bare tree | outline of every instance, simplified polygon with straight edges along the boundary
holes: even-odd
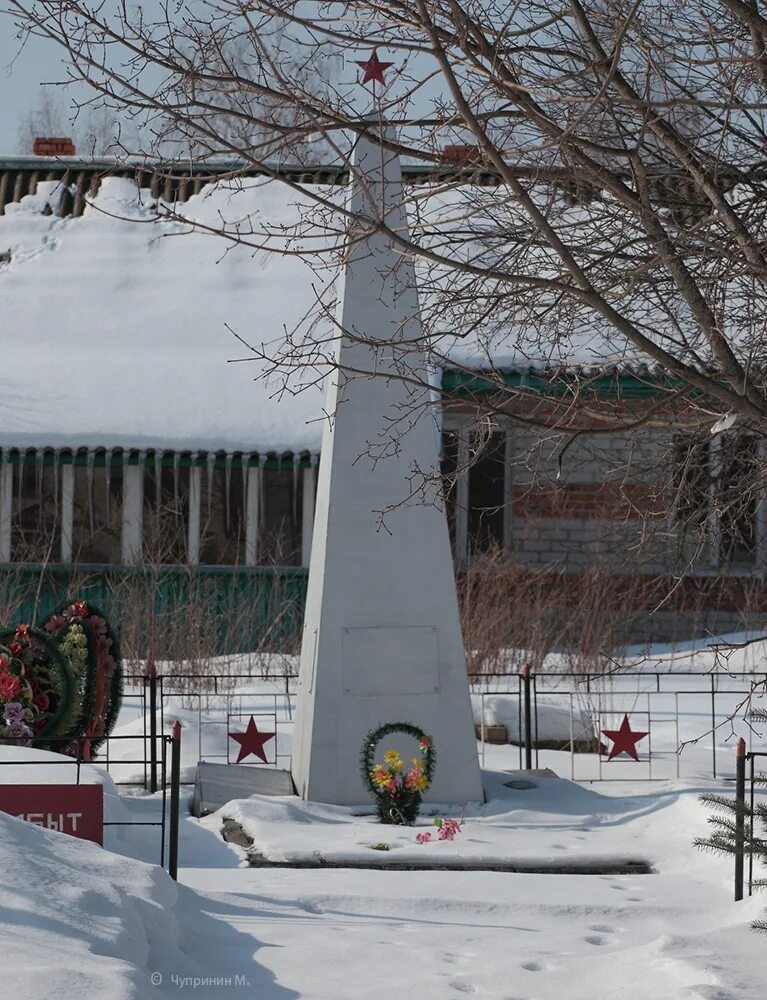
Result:
[[[68,91],[43,85],[40,89],[36,102],[19,123],[18,134],[19,151],[25,154],[32,153],[35,138],[65,135],[71,137],[80,156],[98,156],[121,155],[126,148],[136,148],[137,134],[122,118],[119,111],[100,99],[93,103],[77,108],[68,101]]]
[[[63,129],[69,126],[69,117],[65,101],[60,91],[54,91],[49,88],[41,88],[36,103],[19,123],[18,132],[19,152],[31,154],[35,138],[61,135]]]
[[[355,84],[354,63],[380,45],[394,64],[391,83],[377,105],[378,116],[400,129],[386,134],[385,143],[407,157],[453,173],[436,197],[420,199],[413,239],[389,231],[390,239],[421,260],[429,332],[454,329],[476,338],[478,352],[492,369],[493,337],[518,335],[517,354],[539,363],[546,360],[643,361],[660,371],[670,401],[683,397],[706,415],[729,413],[760,424],[765,414],[763,326],[765,280],[763,165],[766,64],[762,41],[767,22],[756,7],[729,0],[683,3],[561,0],[512,6],[451,0],[302,5],[273,0],[175,5],[151,21],[144,8],[118,7],[113,15],[75,0],[5,0],[22,29],[54,39],[66,48],[73,78],[86,82],[111,105],[154,122],[157,142],[179,134],[203,149],[270,170],[280,152],[295,152],[314,135],[345,164],[350,136],[374,132],[364,94]],[[471,144],[468,160],[498,180],[496,188],[468,188],[455,180],[456,168],[467,165],[466,149],[447,150],[458,141]],[[313,221],[324,206],[334,243],[346,225],[336,205],[314,192]],[[266,235],[239,225],[234,238],[264,244]],[[387,228],[371,209],[366,225]],[[347,68],[337,82],[337,64],[343,57]]]
[[[299,107],[287,105],[256,88],[244,87],[232,81],[252,76],[264,80],[268,69],[260,63],[258,51],[254,51],[249,35],[235,23],[211,24],[203,20],[183,45],[190,60],[204,70],[203,74],[185,73],[176,82],[175,100],[186,103],[188,114],[179,117],[172,105],[152,123],[153,149],[168,158],[191,158],[198,163],[209,157],[238,155],[242,148],[259,149],[259,156],[291,157],[295,162],[314,163],[321,154],[317,143],[308,141],[305,125],[309,118]],[[276,23],[268,33],[269,57],[279,64],[284,74],[316,98],[333,86],[341,60],[330,57],[322,60],[320,76],[314,65],[285,32],[285,23]]]
[[[465,374],[457,406],[471,408],[482,424],[500,417],[524,430],[553,435],[558,472],[584,440],[611,430],[639,434],[650,428],[735,429],[762,439],[767,411],[764,318],[767,308],[766,186],[767,20],[759,3],[736,0],[528,0],[523,4],[481,0],[362,0],[356,3],[297,4],[286,0],[212,0],[163,6],[155,18],[143,7],[96,8],[79,0],[4,0],[21,30],[53,39],[66,49],[72,80],[89,84],[93,95],[141,124],[144,142],[131,151],[167,170],[166,156],[226,157],[233,177],[255,168],[295,191],[295,224],[274,225],[246,215],[220,219],[213,230],[231,242],[305,257],[325,280],[341,257],[345,239],[379,232],[416,261],[424,324],[432,363]],[[356,218],[326,189],[302,185],[281,169],[285,162],[320,160],[344,172],[354,171],[349,149],[364,134],[431,174],[431,184],[406,189],[411,233],[395,231],[375,200]],[[248,352],[283,377],[292,392],[333,364],[332,284],[324,282],[304,326],[277,343],[255,344],[242,332]],[[699,549],[713,508],[718,519],[764,486],[763,462],[745,456],[747,488],[705,489],[708,507],[691,502],[700,464],[693,442],[685,441],[676,475],[659,486],[664,508],[700,530],[692,548]],[[606,398],[600,386],[626,366],[654,390],[651,399]],[[358,66],[376,48],[392,66],[374,95],[359,86]],[[616,488],[629,509],[640,502],[626,485],[627,458],[615,467]],[[429,376],[408,364],[409,345],[398,344],[402,377],[422,384]],[[508,382],[504,369],[533,366],[535,377]],[[477,368],[492,391],[471,392]],[[183,205],[157,209],[184,218]]]

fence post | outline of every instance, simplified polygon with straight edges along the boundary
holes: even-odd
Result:
[[[745,837],[745,782],[746,760],[746,746],[744,738],[739,738],[736,747],[736,803],[735,826],[735,901],[743,900],[744,888],[744,859]]]
[[[172,727],[171,752],[171,777],[170,800],[169,845],[169,873],[172,879],[177,880],[178,864],[179,820],[180,798],[180,770],[181,748],[181,723],[177,720]]]
[[[714,678],[713,673],[710,678],[711,708],[712,744],[712,766],[713,778],[717,777],[716,730],[717,730],[716,721],[716,696]]]
[[[532,770],[532,729],[531,706],[531,688],[530,665],[525,663],[522,671],[523,685],[524,709],[524,735],[525,757],[525,769]]]
[[[150,750],[150,792],[155,793],[158,787],[157,776],[158,767],[157,748],[157,675],[154,661],[150,661],[148,678],[149,684]]]

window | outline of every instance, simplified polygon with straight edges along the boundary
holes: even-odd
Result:
[[[302,521],[303,479],[299,465],[294,465],[289,468],[267,469],[262,470],[262,482],[263,508],[259,538],[258,562],[265,565],[301,565],[301,533]]]
[[[186,563],[188,558],[189,504],[190,470],[188,465],[164,464],[158,469],[150,458],[144,470],[143,525],[143,545],[144,561],[151,563]]]
[[[676,522],[683,530],[699,530],[707,521],[709,510],[710,490],[709,440],[695,437],[679,436],[674,440],[674,469],[672,485],[673,491],[673,509]]]
[[[0,559],[7,561],[115,565],[126,561],[152,564],[253,565],[301,565],[309,546],[302,551],[303,531],[311,538],[314,472],[291,458],[276,467],[257,467],[239,454],[147,453],[80,449],[74,453],[14,453],[0,463]],[[305,482],[311,510],[303,511]]]
[[[504,511],[506,491],[505,482],[505,433],[494,432],[476,440],[473,444],[468,473],[468,534],[470,556],[485,553],[504,547]]]
[[[757,555],[757,514],[759,479],[758,442],[755,436],[744,434],[730,436],[722,435],[720,444],[719,467],[715,492],[715,503],[719,524],[719,536],[720,562],[732,565],[749,565],[754,563]]]
[[[76,463],[72,469],[73,485],[72,556],[75,562],[101,564],[120,563],[121,557],[122,500],[123,476],[122,462],[98,465],[86,463]]]
[[[59,468],[50,457],[45,456],[40,452],[26,455],[22,452],[17,463],[12,466],[11,541],[11,557],[15,562],[58,562],[61,532],[59,507],[61,478]]]
[[[506,431],[494,430],[489,433],[473,433],[468,429],[446,430],[443,435],[441,469],[445,492],[445,504],[455,561],[460,566],[465,565],[468,560],[505,547],[509,469],[506,457]]]
[[[710,563],[715,567],[753,567],[759,559],[759,516],[763,486],[761,482],[758,438],[746,432],[732,432],[713,436],[680,436],[674,441],[673,513],[682,541],[688,541],[700,547],[706,544]]]
[[[442,443],[441,472],[443,484],[445,511],[450,535],[451,547],[455,556],[456,543],[457,476],[458,468],[459,438],[456,432],[447,431],[443,434]]]
[[[210,565],[244,565],[245,561],[247,470],[238,465],[227,468],[214,468],[211,483],[203,487],[200,548],[200,563]],[[208,477],[202,477],[206,482]]]

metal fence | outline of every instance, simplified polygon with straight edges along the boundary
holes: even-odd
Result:
[[[517,766],[539,768],[543,749],[560,749],[569,753],[569,777],[575,780],[598,781],[617,779],[625,781],[664,780],[690,774],[688,746],[706,744],[707,764],[702,766],[700,753],[696,754],[695,777],[720,777],[723,768],[721,743],[734,706],[747,701],[755,691],[767,685],[767,672],[723,673],[654,670],[599,674],[535,673],[493,674],[473,681],[472,693],[481,723],[487,719],[488,698],[507,697],[516,713]],[[146,788],[156,789],[157,761],[150,757],[154,736],[163,731],[167,700],[180,699],[196,717],[197,760],[227,759],[219,735],[225,732],[228,714],[259,714],[254,705],[274,716],[279,731],[291,725],[297,680],[296,676],[247,673],[218,675],[178,674],[164,676],[158,673],[133,679],[145,722],[145,737],[150,754],[147,763]],[[607,763],[599,732],[624,712],[637,719],[649,735],[640,761],[631,771]],[[553,695],[568,718],[565,737],[553,743],[543,738],[542,725],[548,697]],[[590,753],[579,737],[582,716],[593,721]],[[482,764],[487,765],[488,751],[485,725],[479,725],[479,751]],[[280,752],[278,739],[278,765],[289,767],[289,754]],[[690,719],[694,722],[694,736],[690,736]],[[688,723],[685,732],[679,721]]]
[[[555,748],[541,735],[542,697],[555,695],[566,708],[569,719],[568,735],[556,748],[568,751],[570,756],[570,777],[574,780],[662,780],[681,777],[685,749],[710,738],[710,763],[707,774],[716,779],[721,771],[718,737],[731,722],[734,710],[740,711],[755,693],[767,690],[767,672],[656,671],[621,671],[608,674],[534,673],[524,670],[517,674],[490,674],[473,687],[473,694],[480,704],[480,719],[485,722],[487,699],[504,696],[517,700],[518,767],[540,767],[540,750]],[[602,768],[606,754],[599,749],[602,720],[625,713],[639,716],[647,722],[649,751],[643,758],[645,768],[641,774],[631,776]],[[578,730],[583,712],[595,722],[592,736],[598,767],[596,774],[580,765],[589,755],[580,752]],[[698,730],[692,738],[683,739],[679,720],[690,714],[700,717]],[[672,752],[652,748],[653,732],[657,737],[659,728],[665,730],[663,743],[674,748]],[[485,725],[480,728],[480,759],[486,763]],[[698,703],[694,713],[689,710],[693,702]]]
[[[154,820],[129,820],[103,819],[104,828],[123,827],[146,827],[157,828],[159,832],[159,865],[166,868],[173,879],[177,879],[180,806],[180,773],[181,731],[179,726],[175,726],[171,735],[158,734],[154,738],[154,743],[159,746],[159,789],[161,793],[160,819]],[[36,766],[74,767],[74,785],[81,785],[83,764],[110,772],[109,749],[111,745],[134,741],[143,737],[119,736],[107,736],[102,745],[104,753],[103,759],[92,760],[84,755],[85,741],[74,741],[70,738],[52,738],[45,741],[47,746],[55,747],[58,743],[65,752],[55,756],[34,757],[0,760],[0,767],[7,766],[25,769],[30,768],[29,774],[31,779]],[[120,765],[145,765],[146,753],[140,758],[119,758]],[[142,785],[137,781],[116,781],[115,784]],[[5,738],[4,743],[18,743],[22,741]]]
[[[156,747],[156,737],[165,731],[166,704],[169,699],[179,699],[191,705],[191,709],[197,716],[197,760],[227,760],[227,754],[206,747],[205,738],[206,733],[227,728],[229,715],[260,714],[251,708],[254,702],[266,700],[272,703],[270,713],[274,715],[278,731],[292,722],[297,677],[289,675],[249,674],[202,677],[198,674],[150,675],[131,678],[135,691],[128,689],[125,697],[136,700],[143,720],[143,737],[145,749],[143,786],[150,792],[157,791],[159,763],[151,748]],[[261,689],[247,690],[240,686],[236,691],[231,686],[257,682],[281,685],[281,691],[267,692]],[[277,752],[277,763],[287,768],[290,764],[290,754]],[[199,683],[202,690],[190,690],[191,683]],[[180,781],[188,785],[192,781]]]
[[[763,859],[765,855],[765,840],[759,833],[755,833],[754,825],[756,812],[755,803],[756,787],[767,785],[767,775],[756,771],[756,760],[767,761],[767,751],[747,751],[745,741],[741,739],[737,742],[736,755],[735,795],[732,824],[733,836],[732,845],[728,848],[734,855],[734,899],[739,902],[744,896],[744,889],[747,885],[748,896],[752,895],[754,887],[754,859],[757,852]],[[746,877],[746,858],[748,864]]]

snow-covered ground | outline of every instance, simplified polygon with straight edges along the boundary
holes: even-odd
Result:
[[[199,822],[183,809],[178,886],[157,865],[160,841],[155,827],[111,827],[104,849],[0,815],[0,849],[7,874],[0,889],[0,929],[4,943],[4,987],[16,999],[130,998],[251,996],[266,1000],[376,1000],[414,993],[427,1000],[469,995],[497,1000],[645,1000],[762,1000],[767,971],[763,941],[747,926],[764,906],[759,897],[734,904],[732,862],[695,852],[691,841],[706,832],[706,810],[697,799],[702,790],[732,791],[734,733],[748,735],[745,722],[723,723],[750,685],[728,678],[719,685],[716,737],[710,735],[710,704],[696,694],[701,680],[688,675],[650,704],[656,765],[649,782],[645,745],[639,743],[640,761],[603,761],[600,783],[598,755],[576,754],[581,781],[570,781],[572,758],[566,751],[541,750],[538,763],[561,776],[535,779],[533,788],[508,788],[504,783],[520,762],[515,746],[484,746],[488,802],[467,807],[463,829],[454,842],[416,843],[416,833],[434,828],[426,814],[415,829],[383,827],[358,811],[305,805],[296,800],[255,798],[234,803]],[[295,870],[246,867],[244,849],[224,843],[219,834],[223,814],[238,818],[264,852],[273,857],[321,856],[382,860],[642,858],[655,868],[650,875],[542,875],[467,871]],[[211,760],[226,756],[225,708],[175,700],[166,704],[163,721],[167,729],[178,715],[183,726],[184,772],[190,775],[201,746]],[[107,819],[157,820],[162,796],[120,794],[103,770],[84,768],[84,779],[104,781]],[[290,715],[280,684],[249,685],[228,708],[276,713],[281,728],[283,752],[290,752]],[[118,731],[138,738],[111,748],[110,773],[119,782],[140,776],[135,765],[115,763],[115,757],[137,756],[144,736],[137,699],[127,698]],[[619,696],[611,711],[643,712],[645,695],[627,681],[614,684]],[[547,726],[568,713],[571,695],[548,691]],[[513,716],[518,710],[512,689],[484,710]],[[44,760],[34,780],[61,780],[66,767],[47,767]],[[597,705],[592,695],[576,703],[586,726]],[[678,740],[694,740],[682,752],[680,778],[672,765]],[[719,748],[719,778],[711,778],[712,746]],[[1,759],[33,753],[2,748]],[[759,734],[750,735],[755,750],[762,744]],[[678,722],[668,719],[679,700]]]

